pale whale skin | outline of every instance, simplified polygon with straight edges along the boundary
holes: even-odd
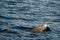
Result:
[[[37,32],[46,32],[51,31],[51,30],[48,26],[47,24],[43,24],[43,25],[36,27],[30,30],[30,32],[34,32],[32,33]]]

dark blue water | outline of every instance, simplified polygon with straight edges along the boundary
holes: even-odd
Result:
[[[5,29],[6,28],[10,30],[9,32],[0,32],[0,40],[60,40],[60,0],[0,0],[0,29]],[[50,29],[53,30],[51,32],[39,33],[33,33],[26,31],[28,30],[39,25],[43,24],[46,23],[50,25]],[[24,28],[25,27],[27,28]]]

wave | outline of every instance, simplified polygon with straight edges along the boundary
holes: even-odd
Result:
[[[30,21],[37,21],[37,19],[32,19],[22,18],[18,18],[10,17],[0,16],[0,18],[11,20],[19,20]]]

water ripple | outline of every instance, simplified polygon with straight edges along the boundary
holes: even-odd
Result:
[[[59,40],[60,38],[60,30],[59,32],[60,28],[60,0],[0,0],[0,29],[2,29],[7,28],[11,30],[8,32],[0,32],[0,40]],[[50,32],[46,33],[48,32],[44,33],[33,33],[29,32],[30,28],[31,30],[32,28],[42,24],[44,24],[45,23],[49,24],[52,31],[53,32]]]

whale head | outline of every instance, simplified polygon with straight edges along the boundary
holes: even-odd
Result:
[[[36,27],[29,31],[34,32],[42,32],[51,31],[48,24],[41,24],[43,25],[39,26]]]
[[[44,32],[45,31],[51,31],[48,24],[43,24],[43,25],[45,28]]]
[[[48,26],[50,25],[46,24],[41,25],[46,28],[46,27],[50,27]]]

